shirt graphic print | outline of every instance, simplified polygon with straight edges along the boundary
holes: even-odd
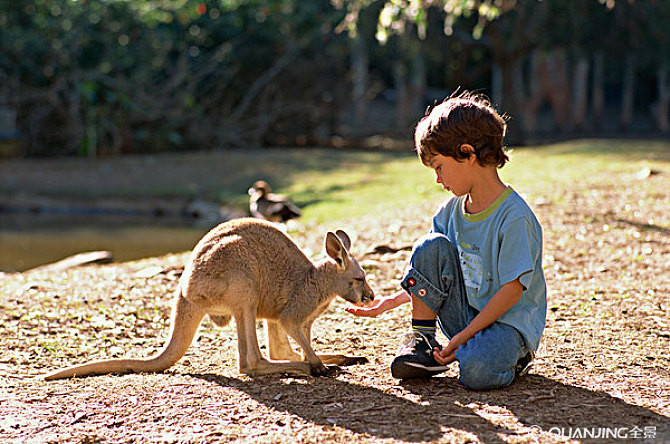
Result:
[[[483,264],[482,257],[478,254],[466,252],[459,246],[459,254],[462,272],[466,287],[472,288],[476,293],[480,290],[483,278]]]

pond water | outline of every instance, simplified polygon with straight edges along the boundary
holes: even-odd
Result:
[[[103,250],[111,251],[115,262],[120,262],[191,250],[195,244],[216,222],[208,223],[195,223],[191,220],[169,219],[142,217],[122,217],[44,214],[0,214],[0,271],[8,272],[23,271],[60,260],[64,258],[81,252]]]

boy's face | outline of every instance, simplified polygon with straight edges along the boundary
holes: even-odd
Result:
[[[454,158],[436,153],[430,162],[430,167],[436,172],[436,182],[442,185],[445,190],[450,191],[457,196],[461,196],[469,193],[472,187],[472,168],[471,161],[467,159],[461,163]]]

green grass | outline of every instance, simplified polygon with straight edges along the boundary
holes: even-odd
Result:
[[[339,152],[325,151],[322,158],[321,153],[308,150],[302,155],[319,157],[331,168],[311,167],[307,165],[296,167],[301,161],[299,153],[292,152],[292,165],[280,174],[282,186],[275,191],[287,194],[303,208],[303,222],[313,221],[318,223],[359,217],[363,215],[382,214],[412,202],[441,199],[449,196],[435,182],[434,173],[422,164],[413,153],[404,154],[381,152],[366,153],[345,151]],[[579,140],[543,146],[517,148],[510,153],[511,160],[500,172],[502,179],[523,193],[561,199],[559,194],[572,187],[588,187],[594,185],[604,176],[623,174],[635,174],[645,168],[659,169],[670,175],[670,141],[602,140]]]
[[[211,153],[203,152],[154,156],[130,156],[89,161],[80,159],[34,161],[17,172],[8,169],[6,174],[24,174],[0,185],[0,195],[18,193],[41,196],[94,198],[121,197],[136,199],[169,197],[178,200],[198,199],[217,200],[246,212],[248,202],[247,188],[255,181],[262,178],[270,183],[274,192],[288,194],[303,210],[303,222],[321,223],[355,218],[365,215],[381,215],[417,202],[438,201],[448,196],[435,181],[433,172],[421,164],[408,143],[406,151],[361,151],[326,149],[260,149],[226,151]],[[515,148],[511,154],[511,162],[501,170],[502,179],[511,184],[521,193],[559,200],[558,194],[573,187],[595,186],[602,177],[634,173],[644,168],[668,170],[670,162],[670,141],[626,140],[595,140],[571,141],[544,146]]]
[[[422,165],[418,159],[412,154],[401,156],[386,153],[362,154],[342,154],[345,161],[341,167],[330,172],[306,171],[298,174],[286,191],[304,210],[303,216],[305,221],[323,222],[341,219],[357,218],[361,216],[382,213],[397,206],[426,199],[439,193],[440,189],[434,182],[432,171]]]

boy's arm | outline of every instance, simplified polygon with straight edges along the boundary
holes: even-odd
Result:
[[[458,348],[463,345],[480,331],[492,324],[504,314],[509,309],[520,300],[523,290],[523,286],[518,279],[505,284],[498,290],[487,304],[471,322],[468,326],[456,335],[452,337],[448,345],[440,351],[436,350],[433,355],[440,364],[444,365],[455,360],[455,353]]]
[[[349,306],[345,308],[345,311],[358,316],[371,317],[375,317],[384,312],[397,307],[398,306],[411,301],[409,294],[405,290],[401,290],[389,296],[383,296],[374,300],[373,304],[367,307]]]

